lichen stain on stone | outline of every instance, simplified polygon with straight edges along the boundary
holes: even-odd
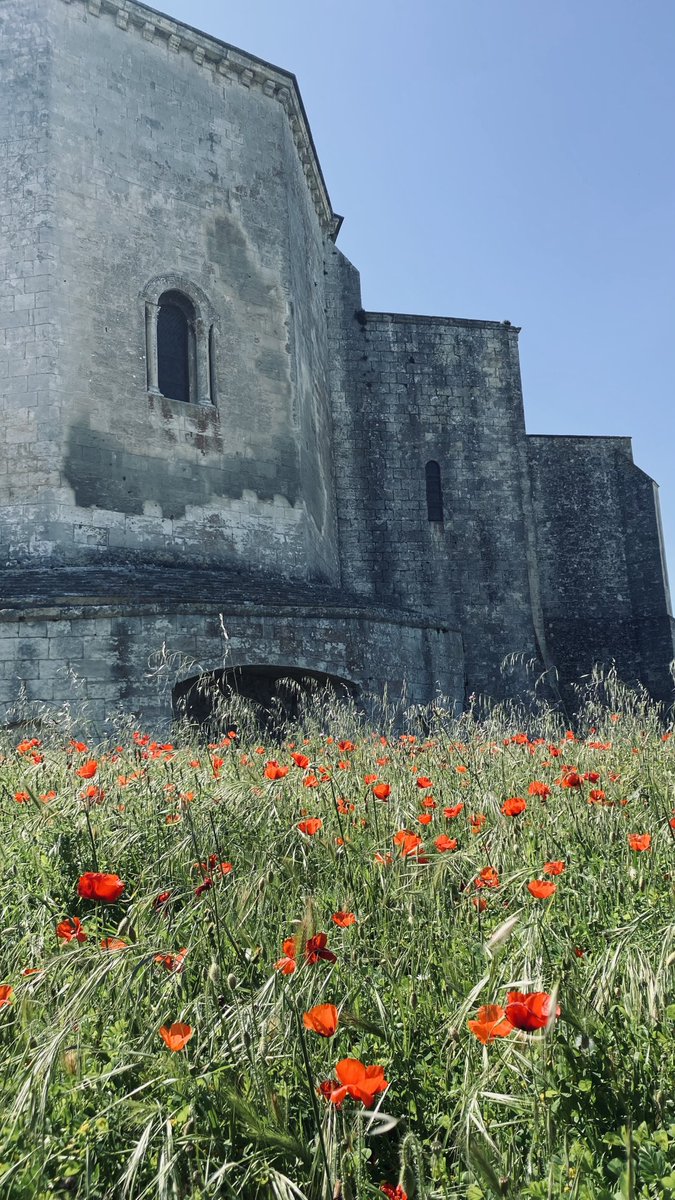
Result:
[[[266,458],[227,455],[196,464],[189,458],[133,453],[115,435],[91,429],[85,422],[76,422],[69,428],[63,474],[75,493],[77,505],[86,508],[96,507],[131,515],[142,515],[144,502],[151,501],[160,505],[164,519],[179,519],[185,516],[186,508],[206,507],[219,498],[241,500],[244,490],[253,491],[262,502],[272,502],[275,496],[283,496],[292,508],[302,499],[301,476],[295,439],[277,433]]]

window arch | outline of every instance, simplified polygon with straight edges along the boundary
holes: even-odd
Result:
[[[426,463],[425,470],[427,513],[429,522],[443,522],[444,518],[443,511],[443,502],[440,465],[437,461],[431,460]]]
[[[151,281],[144,290],[147,379],[147,393],[183,402],[207,405],[214,404],[216,363],[215,314],[206,296],[199,288],[177,275],[168,274]]]

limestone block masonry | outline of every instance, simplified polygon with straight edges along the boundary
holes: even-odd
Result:
[[[172,691],[188,669],[209,674],[225,667],[302,669],[348,682],[357,693],[388,688],[422,704],[443,693],[459,709],[471,693],[516,694],[528,685],[524,671],[501,669],[509,655],[533,662],[568,698],[570,684],[599,661],[669,700],[673,634],[655,486],[633,463],[627,438],[531,437],[525,431],[516,327],[504,322],[363,312],[358,273],[335,245],[342,219],[333,212],[295,78],[291,74],[132,0],[0,0],[0,600],[0,721],[18,720],[25,702],[53,706],[83,700],[99,724],[120,708],[158,726],[171,719]],[[148,662],[162,648],[176,671],[160,685]]]

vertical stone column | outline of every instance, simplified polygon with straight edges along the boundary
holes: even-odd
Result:
[[[157,326],[159,307],[156,303],[146,302],[145,312],[146,316],[146,348],[147,370],[147,389],[149,394],[161,395],[158,384]]]
[[[199,317],[196,322],[197,392],[197,402],[201,405],[211,405],[208,336],[205,321]]]

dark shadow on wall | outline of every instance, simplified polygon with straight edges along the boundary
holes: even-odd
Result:
[[[286,666],[263,665],[259,666],[243,666],[210,672],[181,681],[173,687],[172,700],[174,719],[188,722],[213,741],[231,729],[242,732],[242,723],[268,737],[283,740],[289,727],[307,715],[319,717],[322,709],[335,702],[354,702],[358,697],[358,688],[351,681],[322,672]]]

